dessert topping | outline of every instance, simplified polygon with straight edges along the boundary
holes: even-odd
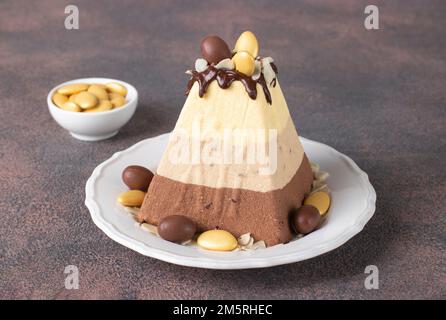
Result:
[[[179,243],[181,243],[192,239],[196,232],[196,226],[194,222],[189,218],[185,216],[181,215],[172,215],[164,217],[160,222],[158,226],[157,231],[160,237],[168,241]]]
[[[255,242],[253,237],[252,237],[250,233],[247,233],[242,235],[237,239],[238,241],[238,245],[239,249],[243,251],[250,250],[254,250],[262,248],[266,248],[266,243],[262,240]]]
[[[118,195],[117,201],[121,204],[125,206],[134,207],[140,207],[142,204],[146,193],[140,190],[129,190]]]
[[[254,62],[255,65],[253,74],[251,78],[256,81],[260,78],[262,71],[262,65],[260,60],[258,59],[257,58]]]
[[[216,67],[214,68],[220,69],[224,69],[233,70],[235,67],[233,61],[231,59],[227,58],[222,60],[214,66]]]
[[[231,85],[233,81],[242,81],[248,94],[251,99],[257,99],[257,84],[261,85],[267,101],[270,105],[272,102],[270,92],[268,86],[276,86],[276,79],[277,69],[271,57],[262,58],[258,57],[259,47],[257,39],[253,33],[249,31],[245,31],[240,36],[237,41],[232,55],[227,44],[220,38],[216,36],[209,36],[203,39],[201,43],[201,52],[204,59],[200,58],[195,61],[195,71],[189,70],[185,72],[191,76],[186,92],[186,96],[189,93],[195,81],[199,82],[199,96],[203,97],[206,92],[209,85],[212,81],[216,80],[222,89],[226,89]]]
[[[311,193],[309,194],[317,192],[322,191],[328,194],[330,192],[326,182],[326,180],[329,176],[328,172],[327,172],[320,170],[320,166],[319,165],[315,163],[311,163],[311,166],[313,173],[314,180],[313,180]]]
[[[293,212],[291,218],[291,224],[293,228],[297,234],[307,234],[315,230],[319,224],[321,217],[319,213],[318,209],[313,206],[309,205],[305,205],[300,207],[297,211]]]
[[[198,58],[195,62],[195,69],[197,72],[201,72],[205,71],[208,67],[208,63],[205,59],[201,58]]]
[[[199,236],[197,240],[197,244],[201,247],[208,250],[217,251],[232,251],[237,247],[238,243],[236,238],[230,233],[224,230],[209,230],[204,232]]]
[[[222,60],[227,58],[231,58],[231,52],[228,46],[224,40],[217,36],[208,36],[203,39],[201,43],[201,53],[204,58],[211,64],[216,64]]]
[[[268,85],[273,86],[275,86],[276,76],[277,71],[274,70],[275,66],[273,63],[274,61],[271,57],[268,57],[261,59],[262,69],[263,74]]]
[[[204,72],[191,71],[190,73],[192,74],[187,86],[186,95],[189,93],[193,85],[196,81],[199,83],[199,96],[203,97],[206,92],[208,87],[212,81],[217,80],[218,85],[223,89],[228,88],[235,80],[242,82],[250,98],[254,100],[257,96],[257,91],[256,84],[259,83],[262,87],[266,100],[270,105],[272,102],[271,95],[263,75],[255,82],[252,78],[234,70],[218,69],[210,65]]]
[[[246,52],[252,56],[254,58],[258,57],[259,49],[259,44],[257,39],[255,35],[250,31],[244,31],[239,37],[235,45],[234,52],[242,52],[242,51]]]
[[[237,71],[249,77],[253,75],[255,68],[254,58],[247,52],[245,51],[236,52],[232,59],[233,62]]]
[[[169,216],[161,220],[158,227],[152,224],[145,222],[141,216],[139,207],[125,206],[124,208],[133,218],[141,228],[157,236],[159,236],[166,240],[176,242],[185,245],[194,244],[196,241],[192,241],[196,232],[196,225],[192,220],[184,216]],[[240,236],[237,240],[237,245],[231,250],[240,250],[244,251],[262,249],[266,248],[265,242],[261,240],[256,242],[249,232]],[[163,237],[158,233],[162,228]],[[165,234],[171,232],[173,235]],[[233,235],[230,234],[230,240]],[[210,230],[214,232],[218,230]],[[230,251],[229,249],[223,251]],[[227,235],[226,230],[225,233]]]
[[[327,193],[320,191],[311,194],[304,200],[304,204],[307,205],[311,205],[317,208],[320,214],[321,215],[325,215],[327,212],[329,208],[330,204],[330,197]]]
[[[151,181],[154,175],[151,171],[144,167],[136,165],[132,165],[125,168],[122,173],[122,179],[125,184],[132,190],[140,190],[145,192],[148,188]]]

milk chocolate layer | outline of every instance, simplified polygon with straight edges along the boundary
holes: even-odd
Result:
[[[245,233],[251,233],[255,240],[263,240],[269,246],[290,241],[293,236],[289,221],[289,212],[300,207],[305,196],[310,191],[313,178],[312,171],[308,160],[305,155],[302,163],[289,183],[283,188],[266,192],[260,192],[242,189],[220,188],[215,188],[179,182],[156,174],[152,181],[140,212],[140,219],[156,226],[163,217],[171,215],[184,215],[190,217],[197,225],[198,231],[203,231],[211,229],[225,229],[237,237]]]

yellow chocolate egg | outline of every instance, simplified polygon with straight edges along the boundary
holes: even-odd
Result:
[[[129,190],[118,195],[117,201],[121,204],[125,206],[136,207],[140,207],[142,204],[146,193],[142,191],[138,190]]]
[[[201,247],[208,250],[217,251],[231,251],[235,249],[238,244],[237,239],[230,233],[224,230],[211,230],[204,232],[199,236],[197,240],[197,244]]]
[[[116,96],[110,100],[111,104],[112,104],[113,108],[118,108],[123,106],[126,102],[125,98],[122,96],[118,95]]]
[[[311,205],[315,207],[319,210],[320,215],[325,215],[327,212],[330,206],[330,197],[327,193],[323,192],[316,192],[312,194],[311,194],[304,200],[304,204],[307,205]]]
[[[101,100],[97,106],[86,110],[84,111],[88,113],[100,112],[104,111],[111,110],[113,107],[112,103],[108,100]]]
[[[123,96],[117,93],[114,93],[112,92],[108,94],[108,98],[110,101],[113,100],[113,99],[119,97],[117,98],[122,98]]]
[[[236,43],[234,50],[236,52],[244,51],[249,53],[252,57],[256,58],[259,52],[259,44],[257,39],[255,35],[250,31],[244,31],[239,37]]]
[[[96,84],[92,84],[88,89],[87,92],[89,92],[93,94],[100,100],[107,100],[108,98],[108,94],[106,90],[101,86]]]
[[[253,57],[247,52],[243,51],[239,52],[237,52],[232,58],[232,62],[234,63],[235,67],[236,70],[248,76],[252,76],[254,72],[255,68],[255,61]]]
[[[120,84],[115,82],[111,82],[106,84],[107,90],[111,92],[117,93],[125,97],[127,93],[127,88],[124,86]]]
[[[89,92],[84,91],[77,94],[76,95],[74,99],[74,102],[79,105],[82,109],[87,109],[92,108],[96,106],[98,102],[98,98],[93,94]]]
[[[73,102],[76,100],[74,100],[76,96],[76,94],[73,94],[69,96],[69,101]]]
[[[62,108],[63,105],[68,101],[68,97],[59,93],[55,93],[52,98],[53,103],[57,106],[61,108]]]
[[[68,101],[64,103],[60,108],[67,111],[77,112],[81,112],[82,110],[77,104],[71,101]]]
[[[76,84],[71,84],[60,87],[57,91],[58,93],[66,95],[69,95],[81,92],[82,91],[84,91],[88,89],[88,84],[78,83],[74,83]]]

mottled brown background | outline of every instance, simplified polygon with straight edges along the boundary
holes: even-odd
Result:
[[[366,31],[363,26],[365,1],[77,1],[9,1],[0,1],[0,189],[1,211],[0,236],[0,298],[72,298],[216,298],[367,299],[386,298],[446,298],[445,258],[446,176],[446,46],[445,27],[446,5],[444,1],[374,1],[380,8],[380,31]],[[378,195],[376,214],[362,232],[339,249],[307,261],[268,269],[233,271],[215,271],[181,267],[145,257],[112,241],[94,225],[84,204],[84,185],[94,168],[114,153],[142,140],[171,130],[184,101],[185,69],[191,67],[199,52],[199,42],[205,34],[218,34],[233,44],[239,33],[246,29],[254,30],[261,42],[261,53],[274,57],[279,67],[280,80],[293,117],[301,135],[330,145],[352,157],[369,175]],[[140,105],[134,117],[115,138],[97,143],[85,143],[73,139],[53,121],[47,110],[46,97],[50,88],[64,81],[87,76],[113,77],[132,83],[140,92]],[[64,30],[64,6],[70,3],[78,4],[80,11],[80,31]],[[65,291],[63,269],[71,263],[80,268],[80,290]],[[380,290],[364,290],[364,268],[370,264],[378,265],[380,272]]]

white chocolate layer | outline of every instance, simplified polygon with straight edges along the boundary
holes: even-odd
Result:
[[[257,98],[254,100],[249,97],[242,83],[235,80],[228,89],[221,89],[216,81],[212,81],[204,97],[200,98],[198,92],[198,83],[194,84],[187,98],[171,138],[158,168],[157,173],[162,176],[188,184],[202,185],[215,188],[235,188],[266,192],[284,187],[292,178],[300,166],[304,153],[282,92],[279,83],[274,87],[269,88],[272,99],[272,106],[267,103],[261,86],[257,84]],[[216,141],[216,137],[224,137],[224,131],[233,133],[235,129],[250,129],[244,141],[239,140],[234,143],[243,150],[245,155],[256,143],[260,143],[257,150],[265,150],[270,159],[269,163],[250,162],[245,157],[242,163],[234,163],[234,153],[230,152],[232,159],[226,158],[226,162],[218,164],[204,163],[204,153],[223,160],[224,141],[213,146],[219,151],[209,152],[209,141]],[[189,138],[187,145],[192,154],[193,150],[200,150],[198,159],[191,163],[177,163],[174,154],[178,155],[178,133],[186,134]],[[256,134],[260,128],[264,133],[273,128],[277,134],[277,158],[276,165],[272,164],[268,140],[261,141]],[[272,170],[270,174],[264,172],[267,167]],[[234,136],[240,138],[240,131]]]

